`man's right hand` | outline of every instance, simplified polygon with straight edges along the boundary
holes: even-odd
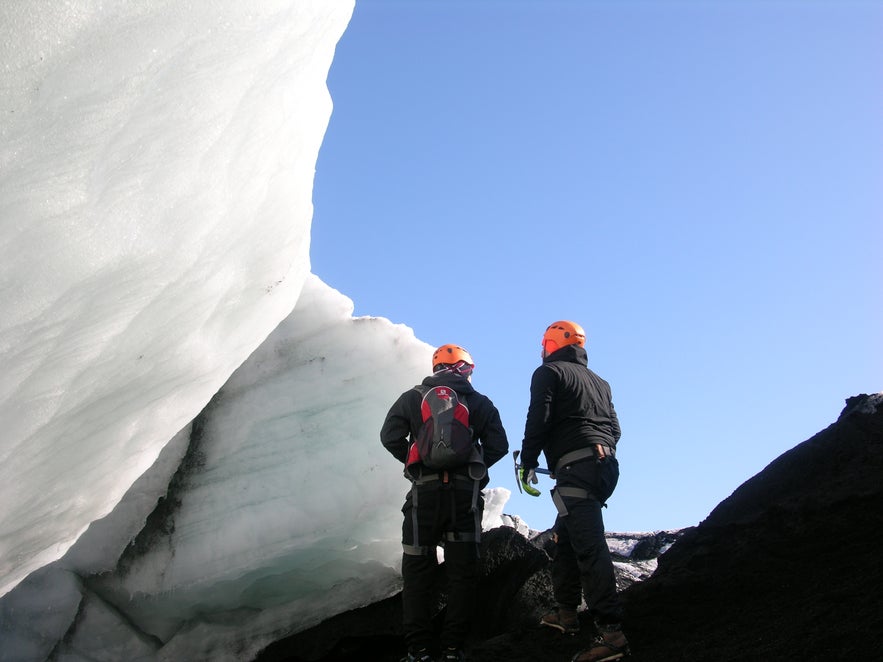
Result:
[[[540,491],[535,488],[531,487],[531,484],[538,484],[538,479],[534,469],[526,469],[523,467],[519,469],[520,479],[526,493],[532,496],[540,496]]]

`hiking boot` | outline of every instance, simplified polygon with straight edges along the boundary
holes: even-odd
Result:
[[[454,647],[447,647],[442,653],[441,657],[439,658],[439,662],[465,662],[466,658],[462,650]]]
[[[630,654],[627,640],[623,632],[618,629],[602,629],[599,634],[594,640],[591,648],[580,652],[573,656],[570,662],[607,662],[624,658]]]
[[[580,628],[576,610],[563,607],[559,607],[542,616],[539,624],[560,630],[563,634],[574,634],[578,633]]]
[[[402,658],[400,662],[433,662],[433,659],[428,650],[424,648],[412,652],[410,650],[407,655]]]

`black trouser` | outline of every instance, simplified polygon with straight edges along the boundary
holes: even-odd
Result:
[[[589,497],[559,495],[567,513],[559,513],[554,528],[557,535],[557,543],[551,565],[554,596],[559,605],[577,608],[583,596],[595,621],[601,625],[619,624],[621,620],[621,607],[617,593],[615,575],[611,556],[607,545],[601,507],[615,488],[619,475],[618,461],[609,456],[600,462],[590,459],[575,463],[559,471],[556,476],[556,492],[560,488],[578,488],[586,491]]]
[[[445,620],[441,634],[441,647],[463,647],[469,632],[475,603],[478,574],[478,541],[476,537],[476,525],[480,525],[483,500],[479,494],[476,506],[477,513],[472,511],[473,491],[474,482],[460,479],[446,484],[436,481],[413,487],[402,509],[404,515],[402,541],[405,551],[402,562],[403,588],[402,596],[404,633],[409,650],[432,646],[432,630],[431,621],[436,603],[435,596],[438,567],[436,547],[440,543],[444,544],[445,573],[447,577],[447,604]],[[416,490],[416,507],[413,501]]]

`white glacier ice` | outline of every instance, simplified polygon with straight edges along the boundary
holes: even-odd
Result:
[[[84,0],[68,3],[11,0],[0,5],[3,118],[0,124],[0,358],[0,417],[4,427],[0,461],[0,596],[33,570],[61,556],[92,521],[108,513],[132,482],[154,462],[163,446],[193,418],[243,360],[293,308],[309,270],[312,175],[332,106],[325,81],[337,41],[351,16],[353,0],[244,3],[228,0],[184,4],[168,0],[110,3]]]
[[[400,518],[396,516],[408,485],[399,466],[379,444],[378,429],[388,406],[404,385],[420,379],[433,349],[415,338],[409,328],[378,318],[352,318],[352,301],[310,276],[295,309],[228,381],[185,433],[190,446],[182,450],[179,436],[170,455],[181,462],[177,474],[170,476],[169,467],[180,462],[161,462],[142,479],[161,474],[170,486],[164,508],[126,550],[125,541],[107,532],[127,528],[133,509],[127,498],[120,506],[126,510],[122,519],[115,510],[107,519],[116,523],[96,522],[57,566],[56,576],[70,570],[81,576],[82,616],[56,649],[86,660],[108,654],[107,631],[124,633],[114,650],[136,649],[160,659],[251,659],[263,646],[283,634],[313,625],[341,611],[381,599],[399,588]],[[73,588],[49,577],[36,587],[63,586],[67,602]],[[139,485],[129,495],[158,494],[152,487]],[[51,640],[59,641],[74,618],[63,622]],[[11,604],[21,603],[24,587],[10,593]],[[85,573],[117,568],[96,578]],[[135,506],[142,524],[148,511]],[[394,356],[395,360],[378,362],[377,357]]]

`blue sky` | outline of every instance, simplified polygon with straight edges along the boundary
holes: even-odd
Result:
[[[428,344],[455,342],[469,348],[477,364],[472,383],[498,405],[513,449],[520,448],[532,372],[539,363],[540,337],[550,321],[570,318],[586,328],[590,366],[610,382],[622,426],[620,483],[604,515],[612,531],[671,529],[697,524],[723,499],[777,456],[834,422],[849,395],[883,391],[883,120],[883,3],[844,0],[787,2],[593,1],[465,1],[357,0],[352,19],[337,48],[328,83],[335,106],[316,167],[311,256],[313,273],[355,301],[355,314],[379,316],[410,326]],[[506,512],[522,515],[534,529],[550,526],[555,514],[544,478],[539,500],[517,494],[509,461],[492,469],[493,483],[514,490]]]

